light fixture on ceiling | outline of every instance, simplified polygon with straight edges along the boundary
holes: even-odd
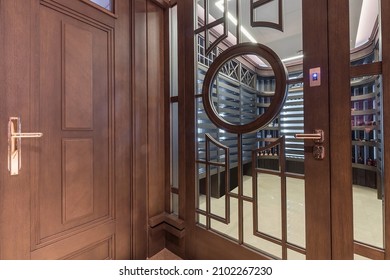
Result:
[[[257,43],[256,39],[250,34],[246,28],[241,25],[240,28],[241,31],[251,42],[256,43]],[[287,62],[302,59],[303,57],[303,55],[301,54],[299,55],[282,59],[283,62]],[[223,6],[224,0],[221,0],[215,3],[215,4],[218,9],[223,12],[224,12],[224,4]],[[238,22],[236,18],[230,13],[228,12],[227,14],[230,21],[236,26],[237,26]],[[264,63],[260,63],[264,66],[265,65]]]
[[[301,54],[296,56],[295,56],[282,59],[282,62],[287,62],[297,60],[299,60],[303,58],[303,54]]]
[[[240,24],[240,29],[241,31],[251,42],[256,43],[257,43],[256,39],[250,34],[246,28],[241,25]],[[227,14],[230,21],[236,26],[237,26],[238,22],[236,18],[230,13],[228,12]],[[216,7],[221,11],[224,12],[224,8],[223,4],[224,0],[222,0],[215,3]]]

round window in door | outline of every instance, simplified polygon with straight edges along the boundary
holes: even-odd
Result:
[[[287,76],[287,71],[284,65],[275,52],[266,46],[261,44],[247,43],[241,43],[226,50],[215,59],[205,75],[202,92],[203,96],[203,105],[206,113],[210,120],[217,126],[231,133],[235,133],[239,134],[252,132],[260,129],[268,124],[277,117],[286,99],[287,93],[287,88],[286,84]],[[252,72],[247,70],[246,65],[254,65],[258,65],[258,69],[267,69],[268,74],[275,77],[275,90],[267,93],[256,92],[248,94],[245,88],[241,88],[233,97],[230,92],[225,91],[226,86],[220,86],[220,76],[234,77],[245,85],[252,85],[251,89],[256,88],[256,79]],[[259,107],[260,102],[263,106]]]

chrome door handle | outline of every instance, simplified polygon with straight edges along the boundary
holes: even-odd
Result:
[[[39,138],[43,136],[43,133],[21,133],[21,122],[19,117],[10,117],[8,124],[8,169],[11,175],[18,175],[21,168],[21,138]]]
[[[311,134],[295,134],[295,138],[298,139],[310,139],[314,141],[313,152],[313,157],[318,160],[323,160],[325,157],[325,147],[323,146],[324,138],[324,131],[320,129],[315,129],[313,133]]]

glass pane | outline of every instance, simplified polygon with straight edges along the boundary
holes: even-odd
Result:
[[[169,9],[170,15],[170,30],[169,34],[170,38],[170,73],[170,85],[171,89],[170,90],[171,96],[177,96],[178,94],[178,37],[177,33],[178,29],[177,24],[177,6],[173,7],[174,8]]]
[[[350,38],[351,60],[352,65],[364,64],[379,60],[379,30],[378,25],[380,1],[378,0],[349,0],[350,13],[349,17],[350,25]]]
[[[264,93],[264,87],[258,87],[257,83],[262,77],[258,74],[261,70],[264,59],[260,57],[252,55],[241,55],[231,59],[221,66],[215,79],[213,80],[211,92],[209,92],[213,108],[220,118],[229,123],[237,125],[243,125],[254,121],[266,112],[272,101],[274,95],[271,91],[265,95]],[[269,73],[273,76],[272,68]]]
[[[281,60],[287,63],[299,61],[302,59],[303,52],[302,37],[302,0],[296,0],[282,1],[283,16],[283,32],[280,31],[273,28],[263,27],[252,27],[250,13],[250,0],[241,0],[241,35],[242,42],[255,42],[263,44],[271,48],[279,56]],[[263,4],[255,9],[253,12],[253,18],[254,22],[264,22],[277,24],[280,20],[278,16],[280,6],[279,1],[267,1],[268,3]]]
[[[360,255],[356,254],[354,254],[354,260],[370,260],[370,259]]]
[[[171,193],[171,210],[173,214],[178,215],[179,215],[179,196],[177,194],[173,193]]]
[[[253,208],[252,203],[244,202],[244,221],[243,219],[244,227],[244,243],[252,248],[259,249],[263,252],[272,257],[282,259],[282,246],[266,240],[260,237],[253,235]]]
[[[282,234],[281,209],[281,182],[280,177],[272,175],[264,174],[258,174],[258,179],[258,230],[263,233],[281,239]]]
[[[230,214],[231,212],[230,218],[230,222],[227,224],[211,219],[210,224],[211,229],[220,233],[235,240],[238,240],[238,200],[235,198],[230,197]],[[212,201],[211,204],[218,205],[218,201],[223,201],[225,197],[220,197],[222,198],[211,198]],[[225,210],[221,206],[220,213],[221,213]]]
[[[196,205],[197,209],[199,209],[206,212],[206,168],[204,164],[197,164],[198,168],[197,177],[198,177],[197,182],[197,198]]]
[[[351,114],[352,136],[352,156],[353,192],[354,240],[384,249],[383,222],[383,204],[384,195],[382,181],[382,142],[383,144],[381,124],[382,122],[381,99],[381,75],[356,78],[351,80]]]
[[[171,157],[171,186],[176,188],[180,187],[178,185],[178,157],[179,159],[178,145],[178,103],[171,103]]]
[[[306,255],[302,254],[292,250],[288,250],[288,258],[286,259],[291,260],[306,260]]]
[[[113,10],[113,1],[115,0],[89,0],[92,2],[112,12]]]
[[[206,227],[206,216],[201,214],[197,214],[197,221],[199,226]]]
[[[305,188],[303,179],[287,178],[287,238],[288,242],[299,246],[304,248],[306,247],[305,232]]]

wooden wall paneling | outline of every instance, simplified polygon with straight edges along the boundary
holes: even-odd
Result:
[[[31,71],[32,63],[35,59],[31,54],[31,50],[25,47],[30,45],[30,38],[36,35],[37,22],[35,16],[37,9],[37,1],[8,0],[0,2],[0,39],[2,43],[0,49],[0,57],[1,61],[0,70],[1,117],[0,126],[2,132],[7,131],[8,119],[11,115],[20,116],[23,121],[23,130],[29,130],[31,122],[29,121],[31,96],[30,94],[33,87],[30,83],[31,79],[35,77],[35,73]],[[2,159],[0,163],[0,225],[0,259],[30,259],[30,244],[29,239],[30,223],[28,207],[20,207],[20,205],[30,205],[29,172],[30,163],[26,155],[23,159],[23,172],[18,176],[9,176],[7,164],[7,144],[6,134],[2,133],[0,144],[0,155]],[[17,219],[21,224],[12,223],[12,219]],[[25,142],[23,147],[29,144]]]
[[[328,0],[329,56],[329,75],[330,133],[330,145],[331,177],[332,245],[332,259],[353,259],[354,246],[353,243],[353,218],[352,195],[352,181],[351,144],[350,135],[351,131],[350,114],[350,76],[349,72],[350,66],[350,53],[349,36],[349,17],[339,17],[340,14],[349,15],[349,4],[347,0]],[[342,169],[351,172],[340,172]]]
[[[148,99],[148,119],[147,123],[148,137],[148,218],[151,218],[165,212],[165,192],[166,188],[165,183],[165,132],[164,128],[165,122],[165,107],[164,100],[165,96],[164,73],[164,22],[164,9],[157,5],[152,1],[147,1],[147,73],[148,89],[147,93]],[[152,234],[156,229],[149,228],[148,256],[151,257],[165,247],[165,235],[163,229],[160,227],[160,233]]]
[[[165,145],[164,138],[164,126],[165,122],[164,117],[164,44],[163,29],[164,25],[162,9],[148,0],[147,29],[147,65],[148,89],[147,93],[148,99],[148,122],[147,126],[148,132],[148,157],[149,197],[149,218],[164,212],[164,204],[163,195],[165,188],[164,171],[164,149]]]
[[[144,237],[147,230],[147,221],[148,217],[147,210],[147,185],[148,183],[146,174],[148,166],[147,159],[147,111],[147,38],[147,2],[143,0],[132,1],[132,27],[131,31],[132,63],[131,73],[132,81],[132,138],[133,142],[132,149],[133,158],[132,199],[133,224],[132,259],[146,259],[147,255],[147,245],[148,239]]]
[[[390,259],[390,167],[390,146],[388,143],[388,139],[390,139],[390,100],[389,96],[390,88],[390,1],[381,0],[381,7],[380,15],[381,19],[381,32],[382,54],[382,66],[383,88],[383,132],[383,136],[385,140],[383,143],[383,148],[384,176],[383,180],[385,200],[384,210],[385,216],[384,220],[385,224],[384,230],[385,234],[384,246],[385,244],[385,259]]]
[[[115,181],[120,183],[123,186],[117,190],[116,205],[117,205],[116,218],[117,222],[115,239],[116,243],[115,254],[116,259],[130,259],[132,250],[132,240],[134,240],[133,228],[139,225],[136,223],[132,224],[133,218],[136,214],[132,208],[133,203],[131,195],[131,189],[135,188],[131,179],[134,171],[131,164],[132,146],[131,138],[132,134],[131,124],[132,125],[131,107],[130,76],[131,78],[130,65],[131,61],[130,28],[130,3],[126,0],[115,0],[116,6],[115,6],[118,18],[115,22],[116,35],[115,38],[115,113],[115,137],[116,141],[115,150]]]
[[[305,54],[303,65],[304,81],[305,133],[311,133],[316,129],[323,129],[325,136],[324,146],[326,151],[325,159],[320,161],[314,159],[312,154],[313,140],[305,140],[305,193],[306,215],[306,237],[307,259],[331,259],[331,237],[330,180],[326,174],[330,174],[329,142],[330,137],[329,122],[327,117],[329,113],[328,84],[328,32],[327,25],[328,21],[327,16],[327,0],[312,1],[310,0],[303,0],[302,4],[303,10],[303,47]],[[309,87],[309,69],[321,66],[321,75],[322,85],[318,87]]]

